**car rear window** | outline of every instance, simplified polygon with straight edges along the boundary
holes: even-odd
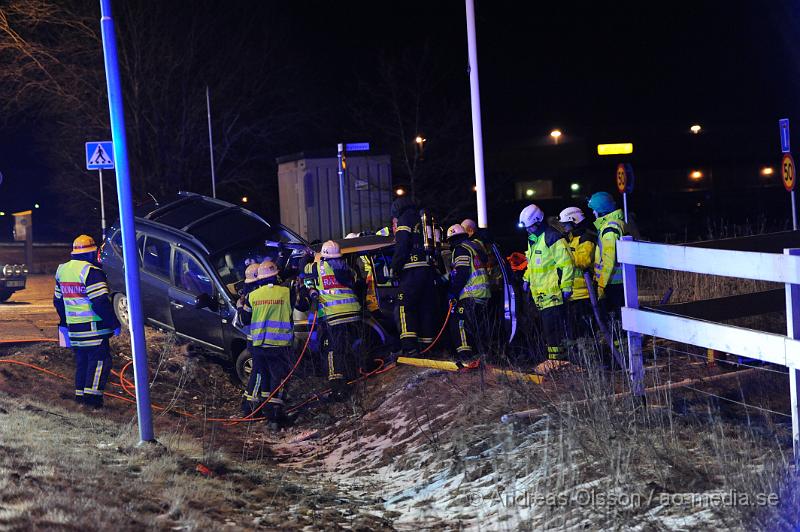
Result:
[[[153,218],[154,221],[177,228],[182,228],[207,215],[218,211],[223,210],[227,207],[208,202],[197,201],[186,203]]]
[[[269,226],[258,219],[238,211],[230,211],[191,228],[189,232],[206,245],[208,249],[212,251],[224,249],[238,242],[269,231]]]

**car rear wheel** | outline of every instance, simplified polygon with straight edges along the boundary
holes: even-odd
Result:
[[[118,320],[123,328],[127,329],[129,325],[129,311],[127,298],[125,294],[119,293],[114,295],[113,302],[114,310]]]
[[[0,290],[0,303],[5,302],[10,298],[14,291],[10,290]]]
[[[235,367],[236,375],[241,383],[246,386],[253,368],[252,356],[249,349],[244,349],[238,356],[236,360]]]

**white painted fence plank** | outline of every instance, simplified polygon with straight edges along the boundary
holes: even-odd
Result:
[[[775,334],[688,318],[629,308],[622,308],[623,329],[627,330],[689,344],[796,368],[800,367],[800,341],[791,339],[781,335]]]
[[[779,282],[784,283],[800,284],[800,256],[712,249],[633,241],[621,241],[616,245],[619,263],[713,275]]]

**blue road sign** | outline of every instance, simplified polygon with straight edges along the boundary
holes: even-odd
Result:
[[[361,143],[350,143],[346,144],[346,151],[351,152],[362,151],[366,151],[370,150],[370,146],[368,142]]]
[[[781,141],[781,147],[782,153],[790,153],[790,136],[789,119],[785,118],[779,120],[779,125]]]
[[[86,168],[90,170],[115,169],[113,150],[113,143],[110,141],[95,141],[85,143],[86,153]]]

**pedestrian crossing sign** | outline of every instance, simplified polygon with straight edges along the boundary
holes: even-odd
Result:
[[[113,143],[110,141],[95,141],[85,143],[86,153],[86,166],[88,170],[114,169]]]

